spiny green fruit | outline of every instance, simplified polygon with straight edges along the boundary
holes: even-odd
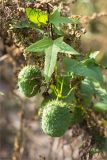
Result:
[[[70,108],[67,107],[66,103],[64,103],[60,101],[51,101],[53,102],[49,102],[44,108],[42,116],[42,128],[44,132],[45,133],[51,136],[55,137],[59,137],[63,135],[64,135],[64,134],[70,126],[71,120],[71,112]]]
[[[36,68],[37,67],[30,65],[28,65],[24,67],[20,72],[18,76],[18,83],[19,89],[25,96],[30,97],[35,96],[38,92],[40,88],[41,82],[41,74],[40,70]]]

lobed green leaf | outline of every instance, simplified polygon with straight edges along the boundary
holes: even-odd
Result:
[[[53,43],[52,39],[48,38],[49,37],[44,37],[44,38],[40,40],[35,43],[31,44],[30,46],[25,49],[25,52],[41,52],[45,50],[47,48],[53,44]]]
[[[99,76],[96,70],[94,68],[94,71],[92,67],[92,69],[88,67],[84,64],[83,63],[73,59],[71,59],[67,57],[65,59],[64,57],[65,71],[66,72],[70,74],[68,75],[72,75],[72,73],[76,74],[77,75],[83,76],[92,80],[97,81],[100,83],[102,83],[103,79],[100,77]]]
[[[59,50],[59,48],[55,45],[53,43],[53,45],[49,47],[46,49],[45,50],[45,62],[44,71],[45,79],[48,81],[49,80],[51,76],[54,71],[55,66],[56,64],[57,58],[57,54]]]
[[[58,26],[62,23],[66,23],[79,24],[80,23],[78,19],[70,18],[61,16],[59,10],[57,9],[50,15],[49,20],[49,22],[55,25],[55,27],[60,27]]]
[[[101,102],[97,102],[94,107],[95,107],[95,109],[101,112],[105,112],[103,113],[107,112],[107,103]]]

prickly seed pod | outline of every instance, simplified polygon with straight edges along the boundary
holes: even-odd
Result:
[[[53,102],[49,102],[45,107],[43,111],[42,118],[42,128],[44,132],[45,133],[51,136],[55,137],[59,137],[63,135],[64,135],[64,134],[70,126],[71,120],[71,112],[70,108],[68,108],[66,104],[60,101],[51,101]]]
[[[41,82],[41,74],[40,70],[36,68],[37,67],[30,65],[28,65],[24,67],[20,72],[18,76],[18,84],[20,92],[22,92],[25,96],[30,97],[35,96],[38,92],[40,88]]]

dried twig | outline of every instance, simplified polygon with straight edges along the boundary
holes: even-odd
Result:
[[[4,55],[0,57],[0,62],[1,62],[7,59],[8,57],[9,59],[9,55]]]
[[[4,8],[4,0],[0,1],[2,2],[2,11]]]
[[[12,160],[20,160],[22,156],[23,150],[23,134],[24,120],[24,112],[23,105],[21,106],[20,117],[20,126],[19,131],[15,139],[14,143],[14,147],[13,151]]]
[[[65,156],[64,145],[64,137],[62,137],[62,147],[61,145],[62,151],[62,160],[65,160]]]
[[[52,158],[51,155],[52,157],[52,152],[54,143],[54,139],[52,138],[51,137],[50,143],[50,147],[48,155],[48,159],[50,160]]]
[[[88,24],[92,21],[99,18],[106,17],[107,16],[107,12],[103,11],[104,12],[97,13],[93,13],[92,16],[84,16],[76,15],[71,17],[76,18],[80,19],[81,23],[84,24]]]

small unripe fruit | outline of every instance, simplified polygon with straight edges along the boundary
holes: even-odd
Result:
[[[42,128],[44,132],[45,133],[51,136],[55,137],[59,137],[64,135],[64,134],[70,126],[71,120],[71,112],[70,108],[67,107],[66,104],[60,101],[51,101],[53,102],[49,102],[45,107],[43,111],[42,118]]]
[[[25,66],[20,72],[18,76],[18,83],[19,89],[25,96],[30,97],[35,96],[38,92],[40,88],[41,82],[41,74],[40,70],[35,67],[36,66],[29,65],[27,66]]]

